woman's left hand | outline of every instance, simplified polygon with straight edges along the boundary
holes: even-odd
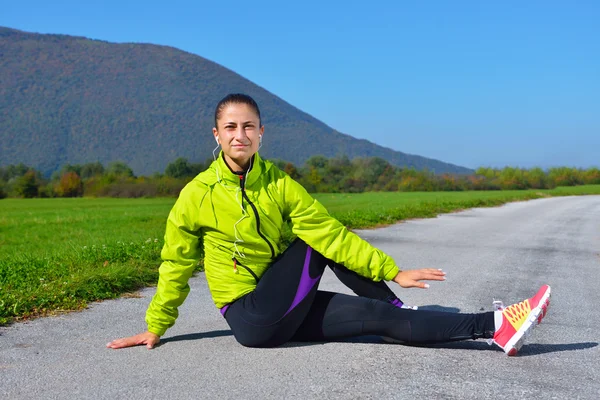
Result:
[[[424,289],[429,288],[429,284],[419,281],[425,280],[429,280],[442,281],[446,279],[445,277],[446,273],[439,269],[427,268],[429,269],[423,269],[400,271],[393,280],[395,282],[404,288],[410,288],[415,287]]]

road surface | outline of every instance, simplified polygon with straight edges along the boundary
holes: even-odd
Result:
[[[516,358],[510,358],[484,341],[469,341],[432,347],[411,347],[384,343],[379,337],[365,337],[341,342],[307,344],[295,343],[272,349],[247,349],[238,344],[211,301],[203,273],[191,280],[192,292],[181,310],[179,321],[163,338],[163,344],[152,351],[142,347],[120,350],[107,350],[104,345],[112,339],[145,331],[144,312],[155,289],[142,289],[140,298],[127,298],[93,304],[88,310],[0,328],[0,397],[7,399],[191,399],[356,399],[371,398],[426,399],[567,398],[600,399],[600,284],[600,195],[543,199],[509,204],[498,208],[474,209],[424,220],[415,220],[380,229],[357,231],[362,237],[386,251],[404,268],[437,267],[447,271],[447,281],[432,283],[429,290],[394,288],[407,303],[454,312],[475,312],[492,309],[492,299],[502,299],[507,305],[530,296],[545,282],[553,287],[552,309]],[[321,282],[322,289],[348,292],[329,272]]]

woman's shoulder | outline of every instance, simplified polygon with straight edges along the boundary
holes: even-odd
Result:
[[[277,164],[267,159],[261,159],[262,167],[262,173],[272,178],[283,178],[287,176],[287,175],[282,169],[277,166]]]
[[[209,179],[205,179],[208,177],[202,177],[203,172],[198,175],[191,181],[186,184],[182,189],[179,195],[179,199],[188,199],[193,200],[204,196],[208,190],[209,186]]]

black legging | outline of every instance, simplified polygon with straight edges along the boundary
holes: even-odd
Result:
[[[244,346],[255,347],[274,347],[289,341],[325,341],[363,335],[380,335],[389,337],[408,344],[423,344],[492,337],[494,332],[494,313],[465,314],[420,310],[411,310],[400,308],[401,302],[384,282],[373,282],[327,259],[300,240],[296,240],[270,267],[260,280],[255,290],[221,309],[237,341]],[[327,264],[331,267],[338,278],[359,296],[354,296],[317,290],[320,279]]]

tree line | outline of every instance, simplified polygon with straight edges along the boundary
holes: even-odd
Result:
[[[311,193],[357,193],[369,191],[443,191],[551,189],[557,186],[572,186],[590,184],[600,184],[600,170],[596,168],[583,169],[564,167],[545,169],[537,168],[526,169],[511,167],[500,168],[480,167],[471,175],[437,174],[427,170],[397,167],[378,157],[359,158],[312,156],[301,168],[283,160],[271,160],[281,169],[304,186]],[[151,176],[135,176],[133,171],[125,162],[117,161],[105,166],[98,162],[83,164],[67,164],[47,178],[40,171],[23,164],[0,167],[0,198],[11,197],[31,198],[74,197],[88,196],[93,197],[162,197],[177,196],[182,188],[195,176],[209,166],[212,160],[201,163],[193,163],[184,158],[178,158],[167,166],[164,173],[157,173]]]

